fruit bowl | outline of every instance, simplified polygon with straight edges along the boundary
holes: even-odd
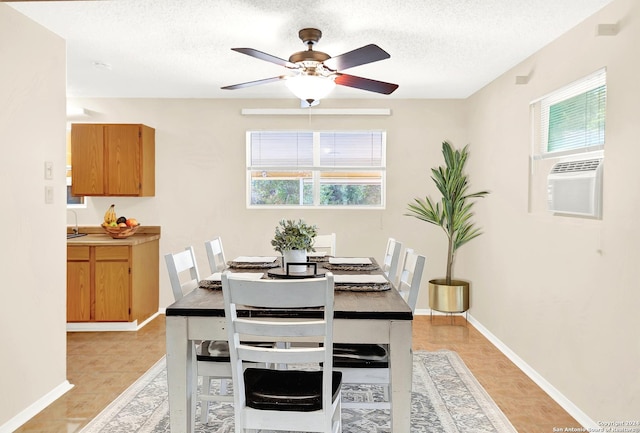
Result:
[[[102,227],[108,235],[115,239],[119,239],[126,238],[134,234],[138,229],[141,225],[131,226],[133,227],[105,226],[103,225]]]

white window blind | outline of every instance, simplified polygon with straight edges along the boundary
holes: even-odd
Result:
[[[277,131],[275,132],[254,132],[250,133],[250,143],[251,147],[250,158],[250,165],[253,167],[301,167],[305,166],[309,167],[313,165],[313,136],[312,132],[299,132]]]
[[[606,70],[602,69],[551,94],[533,103],[539,104],[540,122],[540,153],[544,154],[577,150],[594,150],[603,148],[605,140],[606,86]]]
[[[382,148],[382,133],[360,132],[330,132],[330,133],[320,133],[320,165],[324,167],[354,166],[361,167],[381,167],[383,155]]]
[[[247,207],[289,206],[330,207],[365,207],[380,208],[384,206],[385,188],[385,157],[386,135],[383,131],[249,131],[247,135]]]

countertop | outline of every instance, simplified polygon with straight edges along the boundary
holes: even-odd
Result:
[[[160,226],[141,226],[135,234],[127,238],[119,239],[115,239],[110,236],[99,226],[91,227],[81,227],[79,229],[79,233],[87,233],[87,235],[79,237],[67,239],[67,246],[93,246],[116,245],[122,245],[129,246],[136,245],[160,239]],[[67,233],[72,233],[73,227],[67,227]]]

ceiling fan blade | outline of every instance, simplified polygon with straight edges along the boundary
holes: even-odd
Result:
[[[287,77],[283,75],[283,76],[274,77],[270,78],[241,83],[238,84],[221,87],[221,89],[231,90],[243,88],[258,85],[265,84],[278,81]]]
[[[399,86],[399,85],[391,83],[374,80],[351,75],[337,73],[335,80],[336,84],[360,89],[383,94],[390,94],[396,90]]]
[[[266,61],[282,66],[293,69],[297,69],[299,67],[296,64],[269,54],[265,53],[261,51],[250,48],[231,48],[231,50],[244,54]]]
[[[390,58],[389,54],[375,44],[370,44],[365,46],[329,59],[323,62],[324,66],[334,71],[340,71],[357,66]]]

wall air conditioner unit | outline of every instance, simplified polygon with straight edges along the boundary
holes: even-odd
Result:
[[[556,162],[548,176],[548,210],[554,213],[596,218],[600,219],[602,215],[602,186],[603,158],[588,159]]]

